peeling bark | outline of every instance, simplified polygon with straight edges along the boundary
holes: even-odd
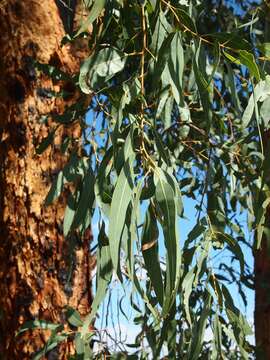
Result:
[[[67,133],[77,139],[80,138],[80,130],[78,126],[58,131],[54,145],[40,156],[36,155],[34,142],[40,142],[48,133],[50,124],[41,124],[40,117],[52,111],[63,111],[65,103],[61,98],[53,99],[46,96],[46,89],[59,90],[59,86],[35,71],[29,59],[34,58],[41,62],[60,65],[65,71],[73,72],[78,69],[80,55],[84,48],[77,50],[76,59],[68,45],[60,49],[59,43],[65,33],[55,1],[51,0],[42,1],[30,0],[19,1],[10,0],[0,4],[1,35],[0,40],[0,176],[0,345],[1,359],[29,359],[32,352],[41,348],[47,336],[37,331],[25,333],[22,337],[14,338],[15,333],[23,322],[36,318],[58,322],[63,320],[63,309],[67,304],[76,308],[83,315],[89,311],[91,303],[90,282],[89,272],[91,267],[89,252],[90,235],[84,242],[84,246],[80,246],[80,241],[73,237],[75,248],[71,260],[68,242],[62,238],[62,223],[65,204],[65,195],[55,205],[45,208],[43,204],[44,198],[48,191],[53,177],[63,165],[65,160],[60,152],[60,142]],[[68,350],[66,346],[57,356],[64,359]]]

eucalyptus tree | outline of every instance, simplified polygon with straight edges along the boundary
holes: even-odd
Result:
[[[270,92],[270,79],[266,72],[270,46],[262,41],[262,7],[251,2],[238,2],[231,7],[220,2],[175,0],[115,1],[84,1],[90,13],[76,31],[63,39],[63,43],[69,43],[72,48],[81,37],[88,40],[89,56],[84,60],[78,73],[73,78],[74,84],[81,92],[80,98],[61,115],[53,114],[54,124],[50,134],[41,144],[39,149],[46,149],[53,141],[53,134],[57,128],[80,122],[82,129],[85,152],[79,154],[75,148],[64,168],[56,177],[46,200],[48,204],[54,201],[62,191],[64,183],[73,183],[64,218],[64,233],[67,237],[77,233],[83,234],[90,225],[94,210],[100,213],[97,252],[97,289],[90,313],[83,319],[75,310],[69,309],[66,319],[70,327],[69,332],[60,324],[30,323],[21,328],[44,326],[53,331],[44,352],[57,346],[59,342],[74,339],[76,354],[74,358],[94,358],[90,342],[95,340],[95,332],[88,327],[95,323],[95,317],[114,273],[123,284],[128,279],[145,304],[141,309],[131,296],[131,304],[140,314],[142,330],[132,345],[134,357],[144,359],[149,357],[160,358],[164,348],[171,359],[250,359],[254,353],[254,348],[246,338],[254,332],[237,306],[230,291],[229,282],[235,281],[245,303],[245,287],[253,287],[253,277],[243,251],[245,247],[260,249],[268,203],[268,146],[264,139],[269,119],[268,108]],[[196,216],[193,220],[195,225],[186,238],[181,237],[180,219],[186,218],[188,199],[195,201]],[[248,216],[248,231],[254,233],[254,245],[249,242],[239,220],[243,214]],[[67,75],[43,64],[35,64],[56,79]],[[213,258],[231,253],[233,263],[222,261],[216,268]],[[144,268],[147,276],[145,281],[139,280],[137,272]],[[118,358],[127,354],[109,354]],[[145,341],[150,348],[145,353]]]
[[[50,120],[46,115],[51,111],[62,112],[66,105],[76,101],[75,87],[64,78],[62,82],[65,92],[64,97],[53,97],[59,90],[59,86],[33,66],[33,59],[53,65],[60,66],[70,73],[78,70],[80,59],[76,51],[76,58],[67,47],[62,49],[58,46],[65,33],[55,1],[38,2],[30,0],[21,1],[1,1],[0,8],[1,37],[0,42],[1,71],[0,80],[0,106],[1,110],[0,131],[0,194],[0,359],[29,359],[31,354],[44,345],[47,336],[38,331],[25,333],[19,340],[14,335],[23,322],[39,318],[57,322],[62,318],[63,308],[69,303],[83,314],[89,311],[91,303],[85,288],[90,286],[87,275],[88,249],[87,243],[89,239],[85,238],[84,250],[78,246],[81,240],[73,239],[73,247],[65,242],[61,230],[66,200],[62,195],[58,205],[46,209],[43,205],[45,195],[49,189],[52,176],[62,168],[69,151],[66,146],[66,155],[61,154],[60,147],[63,138],[69,136],[79,149],[78,138],[81,132],[78,124],[67,129],[57,129],[54,147],[41,155],[36,152],[35,145],[45,138],[50,130]]]

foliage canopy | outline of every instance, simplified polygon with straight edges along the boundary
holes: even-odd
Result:
[[[153,357],[158,358],[165,343],[170,358],[191,359],[248,359],[253,350],[246,337],[253,332],[247,321],[236,306],[228,288],[230,281],[236,281],[241,295],[246,302],[243,286],[252,287],[252,278],[243,253],[243,246],[251,246],[238,220],[241,214],[248,214],[249,231],[256,231],[254,247],[259,249],[264,227],[265,209],[269,202],[268,198],[269,147],[264,145],[263,137],[269,127],[270,113],[270,78],[267,72],[270,44],[262,42],[262,7],[249,3],[246,10],[237,3],[234,8],[210,1],[163,0],[115,1],[84,1],[90,15],[76,32],[65,37],[62,41],[73,43],[83,37],[88,38],[90,55],[83,63],[79,73],[72,77],[44,64],[37,64],[38,68],[58,80],[69,78],[81,90],[80,100],[61,114],[52,114],[55,126],[49,136],[39,145],[37,152],[42,152],[51,144],[57,128],[78,122],[82,125],[84,153],[79,154],[68,138],[63,144],[63,152],[70,154],[69,161],[56,178],[46,199],[48,206],[59,196],[67,182],[73,182],[75,190],[69,197],[64,220],[64,233],[68,241],[74,232],[83,233],[90,226],[94,211],[98,211],[100,218],[97,257],[97,290],[91,314],[83,321],[75,310],[67,309],[67,320],[75,329],[76,360],[92,358],[89,342],[93,334],[88,332],[114,272],[123,283],[128,279],[145,304],[145,309],[139,309],[131,297],[131,303],[140,313],[142,331],[133,345],[136,358],[144,359],[148,356],[142,349],[142,342],[147,341]],[[36,321],[24,326],[21,331],[33,326],[52,329],[52,335],[44,353],[71,335],[64,332],[62,326]],[[194,227],[186,238],[182,238],[178,220],[186,217],[188,199],[195,201],[197,214]],[[212,259],[225,249],[230,252],[237,265],[224,262],[216,269]],[[146,279],[142,282],[138,277],[138,269],[146,270]],[[205,334],[207,328],[211,329],[212,339],[208,341]]]

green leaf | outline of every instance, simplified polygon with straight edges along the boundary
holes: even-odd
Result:
[[[106,77],[107,79],[111,77],[122,70],[123,70],[125,63],[126,58],[125,54],[120,51],[116,49],[110,48],[106,48],[99,51],[98,56],[95,62],[94,67],[90,70],[92,71],[96,71],[99,76],[102,77]]]
[[[127,221],[126,226],[129,227],[128,231],[129,235],[127,239],[127,264],[129,275],[130,280],[134,283],[134,272],[135,268],[134,266],[135,262],[134,255],[134,243],[137,238],[138,238],[137,234],[138,224],[140,221],[140,200],[144,184],[144,179],[141,179],[138,183],[136,187],[133,192],[134,194],[134,199],[133,201],[131,214],[130,221],[130,227]]]
[[[151,39],[150,49],[155,56],[157,55],[159,51],[164,40],[168,34],[172,32],[172,26],[169,24],[163,11],[159,11],[158,14],[157,20],[155,24],[155,28]]]
[[[54,180],[49,192],[45,200],[45,204],[46,206],[52,204],[54,200],[58,198],[62,192],[63,191],[64,181],[65,183],[64,178],[63,171],[60,171],[57,176]]]
[[[63,226],[63,233],[65,237],[67,236],[71,228],[72,222],[73,224],[74,217],[76,210],[76,202],[75,198],[73,194],[70,194],[67,200],[67,204],[65,210]]]
[[[80,332],[77,332],[74,339],[76,352],[76,360],[88,360],[93,359],[93,354],[91,349],[90,348],[89,339],[86,339],[82,337]]]
[[[153,87],[155,88],[157,83],[159,80],[167,63],[170,56],[170,53],[171,43],[175,34],[176,33],[172,32],[164,40],[158,53],[157,62],[156,62],[153,74],[152,81]]]
[[[158,300],[160,305],[163,306],[163,282],[158,251],[158,237],[159,233],[157,223],[157,221],[151,206],[149,206],[147,210],[142,235],[142,252],[147,272],[150,279]]]
[[[75,309],[69,306],[67,306],[66,309],[66,316],[67,320],[72,326],[79,327],[83,325],[83,323],[80,316],[79,312]]]
[[[104,221],[99,232],[98,240],[99,248],[97,256],[98,271],[97,272],[97,291],[92,304],[92,309],[90,313],[86,317],[83,323],[81,334],[82,337],[85,337],[89,331],[89,326],[94,318],[98,310],[99,306],[105,297],[107,288],[111,280],[112,276],[112,261],[111,257],[108,237],[106,235],[105,230],[105,226]]]
[[[28,321],[23,324],[18,331],[16,335],[16,336],[28,330],[38,329],[45,330],[52,330],[56,331],[57,329],[61,330],[62,329],[62,325],[61,324],[57,324],[45,321],[46,320],[31,320],[33,321]]]
[[[79,80],[79,84],[81,89],[83,93],[89,94],[96,88],[102,86],[102,80],[104,77],[106,81],[110,80],[115,74],[123,70],[125,63],[126,59],[126,55],[120,51],[116,49],[112,48],[104,48],[87,59],[82,65],[80,71]]]
[[[260,114],[264,122],[264,127],[265,129],[269,127],[270,115],[270,96],[264,100],[260,109]]]
[[[167,173],[160,169],[156,169],[155,173],[156,191],[155,197],[158,205],[162,213],[162,226],[164,234],[164,239],[167,252],[166,255],[166,282],[164,298],[163,315],[167,314],[175,299],[176,293],[179,285],[180,267],[181,264],[180,249],[177,226],[177,207],[174,182],[169,173]]]
[[[240,65],[241,63],[241,61],[240,60],[236,58],[232,55],[229,53],[225,51],[223,51],[223,53],[226,57],[228,59],[232,62],[237,65]]]
[[[220,323],[218,314],[216,313],[214,316],[213,329],[212,327],[213,335],[213,340],[212,344],[213,348],[213,359],[225,359],[222,349],[222,336],[221,325]]]
[[[174,37],[171,44],[171,48],[170,57],[168,61],[168,67],[170,74],[171,80],[170,82],[175,100],[179,105],[183,104],[182,81],[185,62],[184,59],[184,53],[182,45],[182,39],[179,31]]]
[[[231,95],[232,102],[236,110],[238,116],[240,117],[243,111],[239,98],[238,93],[236,89],[235,79],[235,75],[230,64],[227,62],[226,61],[226,65],[228,72],[228,77],[225,77],[225,83],[228,88],[229,88]]]
[[[191,344],[188,358],[192,360],[197,360],[199,357],[202,347],[205,335],[205,331],[207,322],[207,320],[211,312],[211,308],[210,310],[212,299],[209,293],[208,294],[207,299],[205,300],[203,308],[199,316],[199,320],[198,324],[194,323],[195,327],[195,331],[193,331]]]
[[[99,166],[97,172],[97,176],[95,184],[95,199],[98,205],[102,210],[106,217],[109,217],[110,210],[110,206],[109,203],[110,203],[112,198],[111,193],[108,192],[109,187],[107,186],[108,182],[108,181],[107,177],[110,171],[112,166],[112,162],[111,160],[113,156],[113,147],[111,146],[107,151],[102,160],[102,161]],[[105,204],[105,199],[107,200]]]
[[[260,79],[260,72],[258,66],[256,62],[253,54],[245,50],[240,50],[239,53],[241,63],[247,67],[249,69],[251,76],[254,76],[258,82]]]
[[[116,184],[113,194],[110,212],[109,225],[109,237],[110,249],[112,260],[113,266],[116,272],[119,273],[119,253],[120,249],[121,237],[124,226],[127,209],[132,197],[133,185],[132,172],[131,167],[129,161],[126,161],[121,171]]]
[[[254,249],[258,250],[261,246],[262,237],[265,229],[265,220],[266,210],[268,207],[270,203],[270,198],[267,198],[262,204],[257,214],[254,215],[256,215],[255,219],[256,229],[256,236],[254,242]]]
[[[265,43],[261,44],[255,46],[267,57],[270,57],[270,43]]]
[[[183,296],[183,303],[186,315],[186,319],[190,326],[192,325],[192,323],[190,313],[189,299],[192,291],[193,283],[195,276],[195,268],[192,268],[186,275],[183,280],[182,286]]]
[[[44,358],[44,355],[50,351],[58,346],[58,344],[66,340],[68,336],[67,334],[63,334],[57,335],[53,334],[55,335],[52,335],[46,345],[39,351],[33,356],[32,360],[38,360]]]
[[[241,272],[244,273],[245,264],[244,255],[241,248],[236,239],[235,239],[231,236],[228,234],[221,234],[221,236],[228,245],[229,250],[235,255],[235,258],[239,261],[240,265]]]
[[[157,149],[161,157],[168,166],[172,166],[171,165],[170,155],[169,152],[167,148],[165,148],[161,135],[154,129],[153,128],[153,133],[156,141],[155,142]]]
[[[104,8],[105,4],[106,4],[106,0],[95,0],[88,16],[86,20],[79,29],[76,34],[75,37],[79,36],[82,33],[88,30],[90,25],[98,18]]]
[[[59,172],[54,180],[49,192],[46,197],[45,201],[45,205],[47,206],[53,203],[59,196],[62,193],[64,185],[67,182],[75,182],[81,174],[80,175],[80,171],[84,166],[84,162],[83,160],[79,160],[76,154],[72,154],[68,162],[64,167],[63,170],[59,171]]]
[[[176,13],[180,21],[181,22],[177,22],[177,26],[180,26],[180,29],[183,25],[184,26],[184,30],[188,30],[193,33],[192,35],[198,34],[197,33],[197,31],[196,26],[194,22],[187,12],[182,9],[176,9]]]
[[[47,64],[40,63],[36,61],[35,61],[33,65],[40,71],[47,75],[53,79],[58,81],[63,80],[70,81],[71,79],[70,75],[60,70],[54,66]]]
[[[233,299],[229,291],[225,285],[223,283],[222,287],[222,291],[224,298],[225,302],[225,306],[226,312],[231,324],[232,324],[235,337],[238,343],[238,345],[241,345],[241,343],[246,335],[250,335],[254,334],[250,326],[245,318],[237,308],[235,307]]]
[[[266,98],[270,96],[270,77],[268,74],[265,79],[265,80],[258,81],[260,82],[255,86],[254,90],[249,99],[248,104],[243,114],[242,119],[242,128],[244,129],[249,126],[250,123],[254,112],[255,104],[257,104],[257,102],[263,102]]]
[[[92,208],[94,200],[94,191],[95,177],[93,173],[92,169],[89,165],[89,167],[86,171],[86,172],[85,176],[83,180],[82,189],[79,201],[76,210],[72,224],[72,229],[75,229],[85,222],[89,222],[89,220],[91,216]]]
[[[54,139],[55,134],[56,130],[56,128],[49,132],[48,136],[44,139],[42,141],[36,149],[36,153],[40,155],[41,154],[51,145]]]
[[[236,33],[232,32],[230,33],[220,32],[218,33],[213,33],[204,35],[203,38],[204,38],[211,41],[216,41],[224,48],[231,48],[235,50],[244,50],[251,51],[252,48],[250,43],[244,39],[239,35]]]

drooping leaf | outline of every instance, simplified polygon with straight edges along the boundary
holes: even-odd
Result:
[[[165,244],[167,252],[166,255],[166,283],[164,297],[163,315],[168,312],[175,298],[179,283],[181,259],[177,225],[177,207],[173,181],[170,174],[164,172],[160,169],[157,169],[155,173],[156,185],[156,193],[155,195],[157,203],[161,210],[163,216],[162,223]]]
[[[88,222],[90,226],[90,222],[92,207],[94,200],[94,190],[95,178],[91,167],[90,166],[87,170],[86,168],[86,173],[84,179],[83,178],[82,188],[79,200],[77,205],[72,224],[72,229],[77,229],[80,225]]]
[[[64,216],[63,227],[63,233],[65,237],[67,236],[71,228],[71,226],[73,222],[76,209],[76,202],[75,198],[73,194],[70,194],[68,198]]]
[[[107,288],[111,280],[112,276],[112,262],[108,237],[106,236],[105,229],[105,224],[103,223],[99,233],[98,239],[99,249],[97,257],[98,270],[97,275],[97,291],[92,304],[92,308],[90,314],[87,315],[83,323],[81,333],[81,337],[85,339],[85,337],[89,331],[89,326],[93,320],[98,310],[99,306],[104,298],[105,297]]]
[[[156,84],[159,80],[162,73],[167,63],[170,56],[170,51],[171,43],[175,34],[174,32],[171,32],[164,40],[158,53],[158,56],[157,61],[155,65],[153,80],[153,86],[156,86]]]
[[[53,129],[53,130],[49,132],[48,136],[44,139],[42,141],[38,146],[36,149],[36,153],[40,155],[41,154],[51,145],[54,139],[55,134],[56,130],[57,129]]]
[[[18,335],[28,330],[39,329],[49,330],[53,330],[55,331],[58,329],[62,329],[62,325],[61,324],[57,324],[45,321],[46,320],[33,320],[25,322],[22,326],[21,326],[16,335]]]
[[[82,33],[88,30],[89,32],[89,28],[91,25],[98,17],[101,13],[104,8],[105,4],[106,4],[106,0],[96,0],[95,2],[94,0],[92,7],[88,16],[86,20],[81,26],[77,32],[75,36],[79,36]]]
[[[68,305],[66,309],[66,313],[67,321],[73,326],[78,327],[82,326],[83,322],[78,311],[75,309],[69,306]]]
[[[211,299],[212,301],[210,294],[208,294],[206,299],[205,299],[203,308],[200,314],[199,322],[198,324],[194,323],[195,330],[193,333],[192,341],[191,342],[189,354],[189,358],[192,360],[196,360],[198,359],[201,352],[203,343],[205,336],[205,331],[207,323],[207,320],[209,316],[211,311],[210,309],[211,303]]]
[[[119,272],[119,257],[121,238],[122,233],[125,221],[125,218],[128,206],[131,200],[133,187],[133,183],[131,167],[129,161],[126,161],[122,170],[117,180],[116,186],[113,193],[112,202],[110,211],[109,228],[109,237],[110,249],[112,260],[113,266],[115,271]]]
[[[146,269],[150,278],[151,282],[157,297],[161,307],[163,303],[163,283],[162,274],[160,266],[160,261],[158,251],[158,237],[159,233],[156,219],[153,212],[153,209],[149,205],[146,215],[142,236],[142,253],[144,258],[145,264]]]
[[[240,50],[239,53],[241,63],[247,67],[249,69],[251,76],[254,76],[258,82],[260,79],[260,72],[258,66],[256,62],[253,54],[245,50]]]
[[[261,81],[255,86],[254,91],[251,95],[249,99],[248,104],[243,114],[242,121],[242,127],[245,128],[249,125],[253,115],[255,107],[255,104],[257,104],[257,102],[263,102],[266,98],[270,96],[270,76],[266,76],[266,79]]]
[[[112,48],[103,48],[96,54],[85,60],[81,67],[80,71],[79,82],[81,89],[84,93],[89,94],[97,87],[102,86],[102,79],[106,79],[107,81],[117,73],[123,70],[125,63],[126,59],[126,55],[120,51],[116,49]]]

